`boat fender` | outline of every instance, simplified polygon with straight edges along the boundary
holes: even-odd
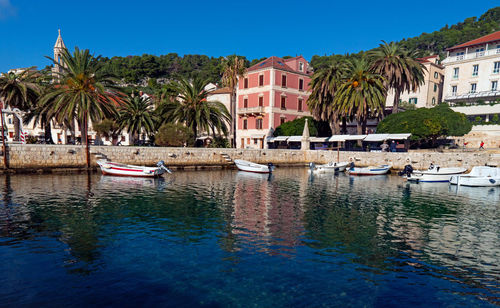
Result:
[[[315,168],[315,163],[314,162],[310,162],[309,164],[309,168],[312,170],[316,169]]]

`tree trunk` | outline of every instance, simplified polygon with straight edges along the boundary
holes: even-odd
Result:
[[[343,134],[347,134],[347,122],[346,117],[342,117],[342,129],[341,133]]]
[[[7,155],[8,156],[7,150],[8,151],[5,140],[5,133],[4,129],[5,125],[3,111],[3,103],[0,103],[0,111],[1,125],[2,143],[3,151],[4,169],[8,169],[9,167]]]
[[[338,135],[340,133],[340,129],[338,121],[330,121],[329,123],[331,131],[332,131],[332,135]]]
[[[236,113],[236,92],[235,88],[233,88],[231,96],[231,118],[232,116],[231,123],[231,130],[232,130],[231,134],[232,138],[231,145],[233,148],[236,148],[236,120],[237,122]]]
[[[366,134],[366,128],[367,122],[367,118],[363,118],[362,125],[362,134]]]
[[[88,116],[86,112],[84,114],[84,124],[82,134],[82,142],[85,141],[86,153],[86,158],[87,168],[90,168],[90,152],[88,138]],[[84,136],[83,134],[84,132]]]
[[[357,133],[358,135],[362,135],[363,133],[362,120],[363,122],[362,118],[359,118],[356,120],[357,124]],[[361,148],[362,144],[362,140],[357,140],[357,143]]]
[[[400,96],[401,93],[400,93],[399,89],[395,89],[395,92],[393,104],[392,113],[398,113],[398,109]]]
[[[53,139],[52,141],[52,137],[51,126],[50,121],[46,121],[44,127],[44,135],[45,143],[48,144],[54,144]]]

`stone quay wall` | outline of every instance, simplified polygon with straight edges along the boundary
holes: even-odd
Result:
[[[231,160],[240,159],[266,164],[270,162],[278,166],[303,166],[311,162],[318,164],[334,161],[348,161],[352,158],[357,166],[364,166],[386,164],[391,164],[394,169],[403,169],[405,165],[409,163],[419,169],[427,168],[431,162],[443,167],[462,166],[469,169],[473,166],[480,165],[500,166],[500,151],[460,151],[448,152],[426,151],[412,151],[404,153],[358,152],[307,150],[280,150],[276,149],[268,150],[236,149],[186,148],[150,147],[107,146],[91,146],[90,150],[92,167],[97,168],[96,160],[104,158],[113,161],[129,164],[154,166],[159,160],[165,161],[166,165],[172,167],[208,167],[213,166],[230,167],[234,164],[225,158],[226,154]],[[85,147],[72,145],[30,145],[12,144],[7,147],[9,166],[13,171],[42,171],[70,169],[85,169],[86,165]],[[3,152],[0,161],[0,167],[3,168]]]

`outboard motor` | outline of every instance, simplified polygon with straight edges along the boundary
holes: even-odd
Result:
[[[413,168],[410,164],[406,165],[405,165],[404,169],[402,171],[398,172],[399,177],[400,176],[402,176],[406,175],[407,177],[410,176],[414,169]]]
[[[350,166],[349,170],[352,170],[350,171],[354,170],[355,166],[354,162],[352,161],[350,162]]]
[[[164,170],[170,174],[173,172],[168,168],[165,165],[164,161],[162,160],[157,163],[157,167],[164,169]]]
[[[274,165],[272,163],[268,163],[268,169],[270,173],[274,170]]]

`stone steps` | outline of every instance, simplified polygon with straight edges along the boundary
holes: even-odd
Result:
[[[234,163],[230,156],[228,154],[222,153],[221,154],[221,155],[228,164],[232,164]]]

